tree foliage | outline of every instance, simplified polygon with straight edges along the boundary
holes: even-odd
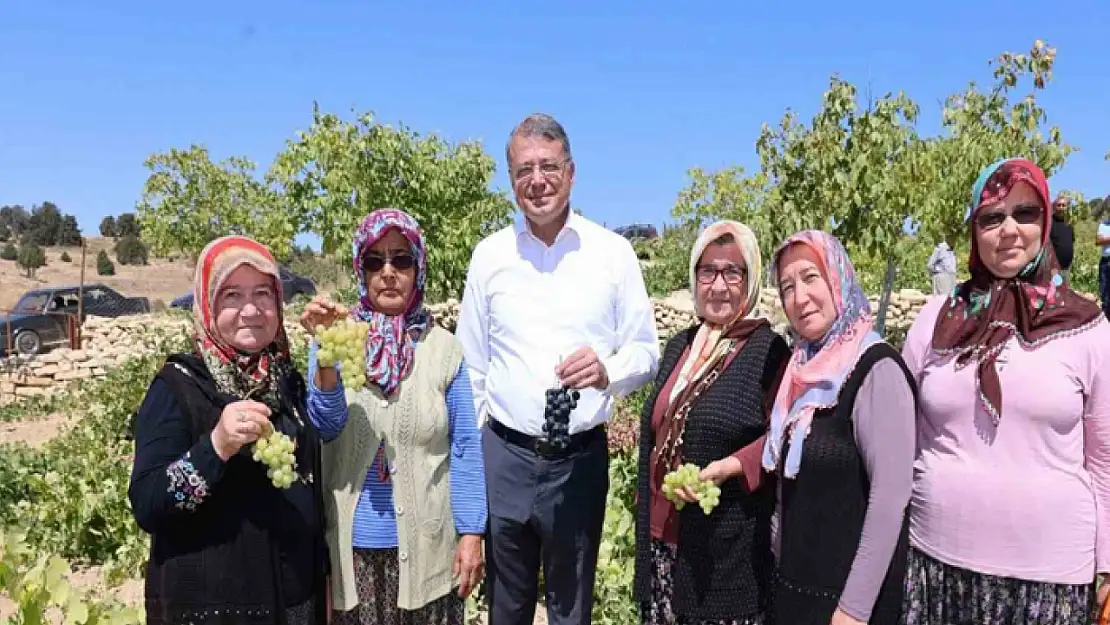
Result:
[[[834,75],[823,97],[821,108],[806,125],[789,109],[776,126],[765,125],[756,145],[761,169],[750,174],[736,166],[713,172],[691,169],[689,185],[679,195],[672,215],[698,224],[725,217],[747,223],[757,234],[763,251],[768,252],[788,235],[803,228],[825,228],[840,237],[858,260],[915,258],[942,238],[955,245],[968,236],[964,219],[972,185],[982,167],[1007,155],[1032,158],[1049,176],[1062,165],[1073,148],[1063,141],[1058,127],[1048,127],[1047,114],[1036,98],[1051,80],[1055,51],[1038,40],[1027,54],[1004,53],[992,62],[994,83],[988,91],[980,91],[972,81],[966,89],[947,98],[942,107],[942,132],[923,138],[917,130],[919,106],[904,93],[889,93],[861,104],[856,87]]]
[[[46,258],[45,251],[37,245],[31,244],[25,244],[19,250],[17,260],[17,265],[25,271],[28,278],[33,278],[38,268],[46,265]]]
[[[7,239],[12,240],[18,240],[24,233],[30,229],[30,215],[26,209],[20,205],[6,205],[0,208],[0,232],[6,235]]]
[[[54,244],[59,246],[76,247],[82,245],[83,240],[78,223],[75,216],[66,213],[62,218],[57,238]]]
[[[151,172],[144,186],[142,198],[137,207],[139,216],[138,224],[156,254],[163,255],[178,250],[194,258],[212,239],[231,234],[250,236],[268,246],[279,256],[287,254],[297,230],[297,216],[290,212],[276,192],[254,177],[255,163],[243,158],[233,157],[217,163],[212,162],[206,147],[194,145],[187,149],[171,149],[167,152],[152,155],[143,163]],[[129,234],[124,214],[116,221],[120,236]]]
[[[123,265],[146,265],[148,262],[148,251],[147,247],[138,237],[129,234],[120,237],[117,241],[114,247],[114,252],[119,263]]]
[[[97,274],[103,276],[110,276],[115,275],[115,267],[105,250],[100,250],[97,255],[96,259],[97,267]]]
[[[142,233],[141,225],[137,219],[135,213],[128,212],[120,214],[116,220],[115,232],[117,237],[141,237]]]
[[[114,238],[118,236],[117,223],[115,217],[110,215],[103,218],[99,226],[99,231],[102,237]]]
[[[312,126],[287,144],[286,150],[277,156],[269,178],[284,189],[293,214],[300,217],[305,229],[320,236],[324,254],[338,253],[342,259],[349,258],[351,239],[359,221],[376,208],[393,207],[408,211],[420,223],[427,241],[429,272],[427,289],[432,298],[460,295],[471,251],[480,238],[506,222],[513,209],[507,198],[488,189],[496,167],[493,160],[476,141],[451,144],[436,135],[422,136],[402,125],[394,127],[376,122],[370,113],[360,114],[353,123],[315,109]]]

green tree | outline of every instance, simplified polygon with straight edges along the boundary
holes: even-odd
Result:
[[[25,271],[28,278],[33,278],[38,268],[46,265],[46,258],[44,249],[36,245],[24,245],[19,249],[17,261],[17,265]]]
[[[19,253],[15,245],[9,240],[0,250],[0,259],[8,261],[14,261],[18,259]]]
[[[29,230],[24,238],[24,243],[42,246],[56,245],[62,228],[63,215],[54,203],[48,201],[34,207],[30,216]]]
[[[130,236],[137,237],[141,237],[142,231],[141,226],[134,213],[128,212],[120,215],[116,221],[115,236],[120,237]]]
[[[481,237],[508,222],[513,209],[505,195],[489,190],[496,163],[477,142],[449,143],[435,135],[423,136],[401,125],[396,128],[376,122],[370,113],[361,114],[351,123],[333,114],[325,114],[315,107],[311,127],[291,141],[276,159],[268,179],[283,188],[292,214],[302,221],[306,229],[321,236],[324,255],[336,253],[343,259],[350,258],[350,243],[356,226],[369,212],[382,207],[397,207],[413,215],[421,225],[427,241],[429,270],[428,292],[433,300],[461,294],[471,251]]]
[[[97,274],[103,276],[111,276],[115,275],[115,267],[105,250],[100,250],[97,255],[96,261],[97,263]]]
[[[114,247],[114,251],[118,262],[123,265],[146,265],[148,262],[148,251],[146,245],[134,235],[126,235],[119,238]]]
[[[102,237],[106,237],[113,238],[118,236],[118,233],[116,219],[110,215],[103,218],[99,226],[99,231]]]
[[[76,247],[81,245],[83,240],[78,223],[75,216],[66,213],[62,218],[57,238],[54,243],[56,246]]]
[[[1027,53],[1016,54],[1005,51],[992,62],[994,85],[987,91],[980,91],[973,80],[962,93],[953,94],[946,99],[942,111],[943,133],[925,142],[919,180],[930,192],[923,197],[913,218],[922,235],[929,240],[967,238],[967,228],[964,222],[971,187],[983,167],[1001,158],[1019,156],[1031,159],[1050,177],[1060,169],[1075,148],[1065,143],[1057,126],[1049,126],[1047,113],[1038,100],[1038,94],[1046,89],[1051,80],[1057,52],[1038,39]],[[1017,92],[1025,88],[1024,96]]]
[[[212,239],[231,234],[250,236],[269,246],[278,257],[287,254],[298,228],[299,218],[284,205],[279,194],[254,177],[255,164],[246,159],[234,157],[213,164],[205,147],[194,145],[186,150],[174,149],[149,157],[144,164],[151,172],[144,186],[142,198],[137,207],[139,225],[146,240],[150,242],[155,253],[161,255],[178,250],[194,258]],[[123,235],[127,223],[118,229]],[[117,222],[126,220],[123,214]]]
[[[973,82],[964,92],[948,97],[942,109],[943,132],[924,139],[917,134],[918,106],[904,94],[887,94],[860,107],[856,87],[833,76],[820,110],[806,126],[789,110],[775,128],[765,125],[757,144],[761,171],[748,175],[739,167],[711,173],[692,169],[690,185],[680,193],[673,213],[677,218],[699,222],[722,217],[745,222],[755,230],[766,253],[788,235],[802,228],[822,228],[834,232],[847,244],[858,264],[866,266],[874,259],[885,265],[880,319],[895,278],[896,260],[917,257],[943,237],[954,245],[967,237],[964,217],[972,184],[982,167],[1004,156],[1028,156],[1052,175],[1073,149],[1064,143],[1056,126],[1042,133],[1048,119],[1035,94],[1049,84],[1056,52],[1038,40],[1028,54],[1003,53],[993,62],[995,85],[989,92],[980,93]],[[1013,91],[1026,81],[1033,83],[1031,91],[1015,101]]]

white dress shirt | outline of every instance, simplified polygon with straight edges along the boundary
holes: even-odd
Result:
[[[509,428],[533,436],[543,436],[545,390],[559,385],[554,370],[558,363],[583,346],[591,346],[606,369],[610,384],[606,390],[583,389],[576,409],[570,415],[569,433],[585,431],[608,421],[614,398],[627,395],[652,379],[659,361],[659,346],[653,311],[634,250],[628,240],[572,212],[550,248],[532,234],[523,217],[480,242],[472,254],[456,334],[462,345],[473,388],[479,426],[490,416]]]

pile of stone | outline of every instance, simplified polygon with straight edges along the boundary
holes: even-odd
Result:
[[[63,348],[32,357],[14,357],[0,360],[0,403],[21,397],[33,397],[49,395],[72,386],[74,382],[102,378],[114,367],[132,358],[155,352],[165,341],[191,333],[191,323],[187,316],[177,313],[163,313],[111,318],[89,317],[83,329],[82,348],[77,350]],[[667,297],[652,299],[655,320],[661,341],[695,323],[693,300],[689,291],[677,291]],[[892,294],[887,320],[888,327],[899,330],[907,329],[926,301],[926,296],[920,291],[907,289]],[[777,332],[783,333],[787,324],[775,289],[763,289],[755,315],[768,319]],[[439,324],[451,331],[455,330],[459,312],[459,301],[453,299],[429,306]],[[293,342],[303,344],[307,336],[297,323],[297,316],[289,311],[286,315],[286,328]],[[878,296],[870,299],[874,310],[878,309]]]
[[[146,314],[116,318],[88,317],[82,331],[82,349],[60,348],[31,357],[15,356],[0,360],[0,401],[15,397],[36,397],[49,395],[71,386],[73,382],[102,378],[114,367],[132,358],[153,352],[164,341],[174,335],[179,335],[190,327],[188,319],[178,314]]]

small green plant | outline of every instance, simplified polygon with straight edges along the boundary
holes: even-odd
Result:
[[[11,261],[17,260],[18,256],[18,251],[14,244],[9,240],[0,251],[0,259]]]
[[[59,258],[60,262],[70,263],[72,260],[68,253],[69,252],[63,251]]]
[[[110,276],[115,275],[115,267],[105,251],[101,250],[97,256],[97,274],[103,276]]]

